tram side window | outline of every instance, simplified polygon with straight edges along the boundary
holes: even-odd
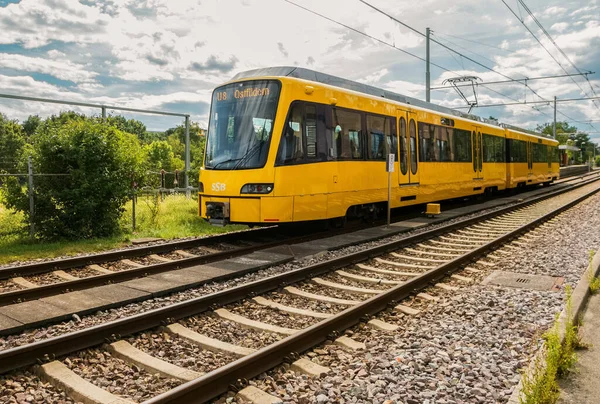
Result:
[[[547,162],[547,149],[546,145],[537,143],[532,143],[533,148],[533,152],[532,161],[538,163],[542,163]]]
[[[502,137],[485,134],[483,134],[483,142],[484,162],[504,162],[505,158],[505,139]]]
[[[439,151],[439,161],[447,162],[454,161],[454,145],[453,138],[454,136],[452,128],[440,127],[436,127],[436,139],[437,147]]]
[[[334,156],[341,160],[356,159],[362,159],[363,154],[362,129],[362,116],[360,113],[334,108],[333,107],[334,147]]]
[[[400,167],[402,175],[406,175],[408,170],[407,157],[407,152],[408,146],[407,148],[406,133],[406,121],[402,116],[400,119],[400,135],[399,133],[400,139]]]
[[[429,162],[447,162],[456,161],[455,129],[451,128],[423,123],[418,124],[420,140],[419,157],[420,161]]]
[[[280,142],[277,156],[276,165],[287,165],[298,164],[313,161],[327,161],[327,147],[324,134],[325,126],[325,121],[323,113],[318,113],[319,107],[313,104],[309,104],[300,102],[295,102],[291,106],[287,121]]]
[[[471,162],[472,160],[470,132],[465,130],[458,129],[454,129],[454,157],[453,161],[458,162]]]
[[[419,149],[419,161],[424,162],[432,162],[439,161],[439,151],[437,143],[435,137],[435,126],[426,123],[418,122],[419,142],[420,142]]]
[[[510,162],[522,162],[524,163],[528,161],[527,156],[527,143],[524,141],[513,139],[508,139],[510,155]]]
[[[368,160],[386,160],[389,153],[397,154],[397,138],[395,130],[395,120],[392,118],[381,116],[367,115],[366,120],[367,125]]]

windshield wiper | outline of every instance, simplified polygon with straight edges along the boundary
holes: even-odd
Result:
[[[232,168],[234,170],[238,168],[250,158],[254,155],[256,151],[261,149],[265,142],[266,141],[260,141],[257,143],[249,149],[247,151],[239,160],[238,158],[239,162]]]
[[[211,167],[211,168],[216,169],[222,164],[233,162],[241,160],[241,158],[237,158],[233,159],[228,159],[220,162]]]

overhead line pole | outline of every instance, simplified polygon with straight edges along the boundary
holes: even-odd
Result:
[[[557,98],[558,97],[554,96],[554,110],[553,127],[553,138],[556,139],[556,110]]]
[[[426,102],[430,102],[430,29],[428,26],[426,29]]]
[[[186,197],[190,197],[189,183],[190,165],[190,136],[189,132],[190,126],[189,115],[186,115],[185,118],[185,172],[186,170],[185,177],[185,182],[184,182],[186,190]]]

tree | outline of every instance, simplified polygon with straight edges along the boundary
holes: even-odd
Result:
[[[86,118],[73,113],[65,113],[47,119],[40,125],[32,138],[33,163],[35,172],[49,174],[68,174],[64,176],[40,176],[35,179],[35,215],[29,219],[35,224],[37,238],[45,239],[76,239],[111,236],[119,232],[119,222],[124,204],[130,196],[132,182],[141,171],[143,154],[139,142],[135,136],[121,131],[97,118]],[[10,181],[7,187],[6,198],[8,206],[29,215],[29,203],[26,193],[16,181]]]
[[[556,133],[557,135],[556,140],[558,140],[560,144],[566,144],[567,139],[569,139],[569,134],[577,132],[577,127],[568,125],[568,122],[560,122],[556,121]],[[547,135],[551,137],[553,136],[553,123],[547,123],[536,126],[536,131]]]
[[[0,113],[0,171],[4,171],[13,173],[17,170],[19,159],[24,149],[26,142],[22,127],[16,120],[8,120],[6,116]]]
[[[124,132],[132,134],[137,136],[139,140],[145,143],[149,143],[147,136],[147,128],[141,121],[133,119],[128,120],[124,117],[120,115],[110,116],[106,118],[107,123],[114,126],[118,129]]]
[[[25,133],[27,137],[31,137],[34,133],[37,128],[41,123],[42,121],[39,115],[31,115],[23,122],[22,126]]]
[[[203,162],[206,139],[204,135],[205,131],[201,128],[197,122],[191,122],[189,131],[190,135],[190,164],[189,183],[193,186],[197,185],[200,168]],[[183,161],[185,161],[185,125],[178,125],[177,127],[167,129],[165,133],[167,140],[172,147],[175,155],[177,157]]]

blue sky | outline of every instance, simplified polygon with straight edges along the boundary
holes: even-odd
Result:
[[[240,71],[266,66],[296,65],[363,82],[424,99],[425,68],[422,61],[300,9],[282,0],[97,0],[0,0],[0,92],[5,93],[187,113],[206,127],[211,90]],[[505,0],[559,62],[554,61],[501,1],[453,0],[421,0],[415,8],[415,2],[387,0],[368,1],[423,33],[430,26],[434,38],[502,74],[491,72],[435,44],[431,48],[432,61],[450,71],[432,67],[432,86],[439,86],[447,78],[465,75],[478,76],[483,82],[530,77],[574,73],[575,69],[542,33],[516,0]],[[600,5],[598,0],[584,1],[524,0],[528,7],[579,71],[600,71]],[[295,0],[299,4],[419,56],[424,56],[424,39],[357,0]],[[581,77],[528,82],[538,96],[521,84],[479,86],[477,92],[479,104],[559,98],[577,98],[592,95],[591,86],[600,95],[600,72],[589,76],[589,83]],[[473,113],[486,117],[491,115],[507,123],[529,128],[552,120],[552,107],[547,105],[520,106],[473,109]],[[587,131],[600,143],[600,103],[585,102],[559,104],[558,118]],[[47,115],[67,108],[54,105],[0,99],[0,111],[12,118],[24,119],[31,114]],[[125,114],[142,120],[151,130],[162,130],[180,123],[178,119],[145,115]],[[454,90],[432,91],[432,102],[461,108],[465,103]],[[99,111],[83,108],[82,112],[95,113]]]

